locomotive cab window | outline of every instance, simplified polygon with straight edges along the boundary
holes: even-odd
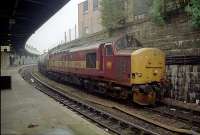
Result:
[[[95,52],[93,53],[87,53],[86,56],[86,68],[96,68],[96,53]]]
[[[113,49],[111,45],[107,45],[106,48],[106,56],[112,56],[113,54]]]

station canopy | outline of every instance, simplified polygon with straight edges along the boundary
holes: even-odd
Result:
[[[0,5],[0,42],[1,46],[4,45],[9,45],[17,51],[23,49],[28,38],[44,23],[70,0],[1,0]]]

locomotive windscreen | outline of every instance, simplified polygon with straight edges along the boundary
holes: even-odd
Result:
[[[86,68],[96,68],[96,53],[87,53],[86,56]]]

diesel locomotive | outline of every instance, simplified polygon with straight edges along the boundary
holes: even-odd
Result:
[[[157,99],[158,95],[161,90],[162,81],[165,79],[165,56],[164,52],[159,49],[155,48],[143,48],[139,41],[130,35],[125,35],[103,42],[97,42],[83,45],[78,47],[68,48],[64,50],[56,50],[49,52],[45,54],[40,57],[38,65],[39,71],[43,73],[48,76],[56,76],[63,80],[74,84],[79,85],[89,90],[108,95],[114,97],[124,99],[129,99],[138,104],[143,105],[149,105],[154,104]]]

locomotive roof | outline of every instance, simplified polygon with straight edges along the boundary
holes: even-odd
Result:
[[[51,51],[50,54],[60,53],[63,52],[67,52],[65,53],[70,52],[75,52],[81,50],[89,50],[97,48],[102,44],[105,43],[110,43],[116,40],[117,39],[119,38],[117,37],[113,37],[109,38],[102,40],[91,43],[86,43],[75,46],[74,47],[72,46],[67,47],[63,48],[58,48],[54,50]]]
[[[69,49],[69,52],[73,52],[86,50],[90,50],[99,48],[99,47],[102,43],[103,42],[98,42],[93,44],[89,44],[82,46],[76,47]]]
[[[52,54],[64,52],[68,53],[69,51],[70,53],[73,52],[87,50],[91,50],[99,48],[100,45],[106,42],[95,42],[97,43],[89,44],[85,44],[84,46],[80,46],[71,48],[68,48],[64,50],[56,50],[50,54]]]

